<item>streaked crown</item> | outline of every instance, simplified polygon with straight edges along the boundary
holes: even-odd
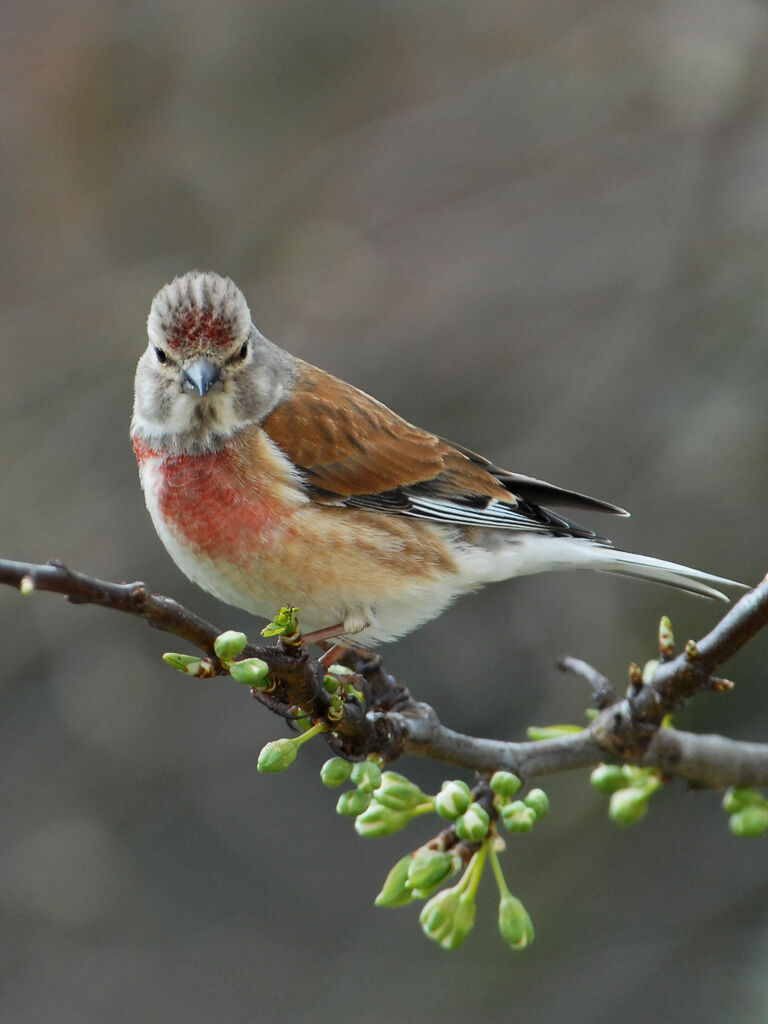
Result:
[[[153,344],[166,346],[181,357],[202,351],[213,352],[242,343],[248,336],[251,325],[251,314],[243,293],[231,280],[211,272],[192,271],[164,286],[153,300],[147,322],[149,338]]]

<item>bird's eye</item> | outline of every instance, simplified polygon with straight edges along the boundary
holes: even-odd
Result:
[[[167,355],[163,349],[159,347],[155,347],[155,353],[157,360],[160,364],[165,364],[169,361]]]
[[[237,356],[238,360],[243,361],[247,357],[248,351],[248,341],[244,342],[239,351]]]

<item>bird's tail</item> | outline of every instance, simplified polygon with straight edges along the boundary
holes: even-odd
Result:
[[[687,592],[721,600],[728,602],[731,598],[711,584],[746,589],[745,585],[738,582],[675,563],[652,557],[595,545],[592,549],[591,568],[629,577],[645,579],[668,585]]]

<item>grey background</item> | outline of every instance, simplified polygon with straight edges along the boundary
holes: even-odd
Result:
[[[133,377],[151,297],[166,280],[195,266],[231,275],[245,291],[260,330],[291,350],[371,391],[401,413],[510,467],[629,506],[631,521],[597,520],[620,544],[755,583],[766,567],[768,168],[768,12],[749,0],[392,2],[55,3],[44,0],[0,8],[2,243],[0,247],[0,522],[2,555],[35,561],[55,557],[109,579],[145,579],[223,625],[259,629],[182,580],[157,541],[142,502],[127,436]],[[370,904],[391,863],[430,835],[429,822],[377,843],[359,841],[316,776],[325,748],[314,742],[287,775],[264,779],[254,771],[259,746],[284,732],[235,684],[186,682],[159,661],[169,642],[124,617],[2,589],[0,902],[4,916],[0,1010],[6,1022],[72,1021],[433,1020],[616,1022],[757,1020],[767,1014],[766,845],[731,839],[716,795],[668,787],[636,830],[616,830],[583,773],[548,782],[554,812],[531,836],[511,841],[503,864],[538,926],[535,946],[515,956],[496,939],[491,878],[484,880],[481,921],[461,952],[448,957],[420,936],[414,908],[382,912]],[[562,650],[586,658],[621,683],[629,660],[652,657],[657,617],[670,613],[680,640],[703,633],[722,611],[713,604],[640,583],[575,574],[497,584],[386,651],[387,664],[454,727],[484,735],[522,737],[526,724],[581,720],[585,689],[553,668]],[[728,668],[738,685],[733,695],[701,697],[678,721],[691,728],[766,739],[765,638]],[[401,767],[428,788],[446,773],[415,760]]]

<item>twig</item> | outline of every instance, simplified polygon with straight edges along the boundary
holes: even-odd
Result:
[[[617,703],[619,699],[608,679],[587,663],[580,659],[567,655],[563,655],[558,659],[557,666],[561,671],[574,673],[587,681],[593,691],[592,696],[593,702],[598,709],[602,710]]]
[[[330,698],[322,686],[323,667],[302,645],[248,646],[243,656],[262,658],[276,683],[271,693],[252,692],[275,713],[289,716],[301,712],[332,725],[327,738],[335,750],[355,760],[375,751],[390,761],[408,752],[487,773],[503,767],[525,778],[594,765],[602,761],[658,766],[668,775],[679,775],[698,785],[720,787],[734,784],[768,786],[768,744],[744,743],[720,736],[699,736],[660,726],[663,716],[699,691],[712,687],[714,671],[768,623],[768,577],[740,600],[708,635],[677,657],[661,663],[652,683],[640,685],[630,698],[619,701],[608,680],[585,662],[566,656],[559,665],[589,681],[601,712],[583,731],[538,742],[510,742],[466,736],[444,727],[431,707],[414,700],[408,690],[382,669],[380,658],[368,651],[351,649],[342,660],[357,674],[365,693],[365,708],[356,701],[346,702],[343,720],[331,723],[327,718]],[[224,671],[213,652],[214,641],[221,631],[172,599],[151,593],[144,583],[115,584],[72,571],[57,562],[44,565],[0,560],[0,582],[30,593],[41,590],[59,593],[75,604],[90,603],[143,618],[149,625],[190,642],[209,657],[214,675]]]

